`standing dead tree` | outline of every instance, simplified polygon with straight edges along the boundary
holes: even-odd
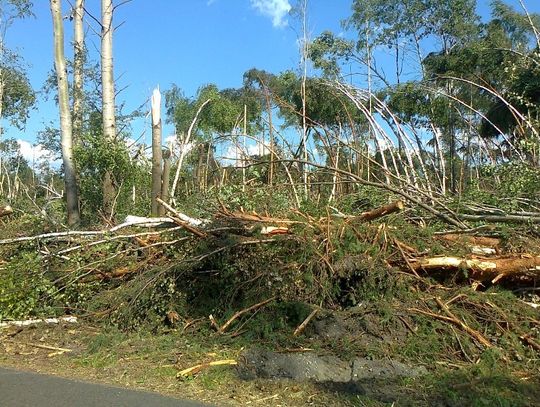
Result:
[[[151,99],[151,112],[152,134],[152,175],[151,198],[151,212],[152,216],[159,216],[159,205],[157,199],[161,198],[162,184],[162,140],[161,107],[161,95],[159,90],[157,87],[153,92]]]

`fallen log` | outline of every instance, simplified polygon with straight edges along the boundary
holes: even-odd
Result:
[[[500,239],[496,238],[481,236],[474,236],[459,234],[454,234],[450,233],[446,234],[437,236],[437,238],[448,242],[457,243],[470,244],[468,245],[481,246],[495,248],[499,247],[501,243]]]
[[[366,212],[354,217],[353,219],[357,219],[366,222],[403,210],[405,206],[403,202],[399,200],[384,206],[382,206],[373,210]]]
[[[410,260],[410,264],[413,270],[426,272],[452,270],[456,271],[461,270],[466,271],[471,279],[481,282],[487,282],[496,283],[502,280],[511,280],[515,282],[532,283],[540,281],[540,257],[536,256],[524,256],[515,255],[495,258],[464,258],[448,256],[443,256],[415,259]]]
[[[3,206],[0,206],[0,217],[3,217],[9,215],[13,213],[13,210],[11,206],[7,205]]]

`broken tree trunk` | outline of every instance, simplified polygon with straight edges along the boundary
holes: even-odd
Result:
[[[358,219],[366,222],[388,215],[403,210],[405,206],[403,202],[398,200],[392,203],[361,214],[361,215],[354,217],[354,219]]]
[[[158,89],[154,89],[151,99],[152,136],[152,176],[151,199],[151,212],[152,216],[160,216],[159,205],[157,199],[161,198],[162,186],[162,133],[161,112],[160,108],[161,102],[161,95]]]
[[[467,272],[470,278],[477,281],[495,283],[503,280],[512,280],[513,282],[534,283],[540,281],[540,257],[536,256],[521,256],[516,255],[494,258],[472,258],[468,259],[464,258],[445,256],[416,259],[409,261],[414,271],[427,271],[462,270]]]

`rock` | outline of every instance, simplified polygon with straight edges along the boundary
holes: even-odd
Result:
[[[241,358],[237,370],[240,377],[248,380],[257,378],[276,379],[311,380],[318,382],[346,382],[351,380],[351,364],[334,356],[320,356],[313,353],[280,353],[254,348],[244,352]]]
[[[250,380],[258,378],[271,379],[289,379],[302,381],[309,380],[321,383],[341,383],[364,382],[371,379],[393,379],[401,377],[417,377],[428,373],[424,367],[412,367],[393,360],[370,360],[362,358],[358,358],[351,361],[345,361],[333,355],[318,355],[312,352],[298,353],[279,353],[257,348],[252,348],[244,352],[239,360],[237,371],[240,378]]]
[[[358,358],[352,361],[352,381],[362,381],[366,379],[385,378],[410,377],[418,377],[428,373],[424,366],[412,367],[396,361],[390,360],[370,360],[363,358]]]

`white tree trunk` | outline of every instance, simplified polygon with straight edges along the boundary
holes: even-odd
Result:
[[[113,32],[114,28],[112,24],[113,14],[113,4],[112,0],[101,0],[101,22],[102,26],[101,37],[101,59],[102,93],[102,114],[103,136],[108,143],[115,143],[116,133],[115,106],[115,91],[113,61]],[[104,174],[103,185],[103,210],[106,217],[112,218],[113,214],[116,191],[113,182],[112,175],[108,169]]]
[[[74,143],[76,144],[78,139],[80,140],[82,130],[83,116],[84,93],[83,92],[84,70],[85,55],[84,32],[83,20],[84,12],[84,0],[76,0],[74,6],[73,14],[74,16],[74,59],[73,82],[73,125]]]
[[[151,198],[151,212],[152,216],[159,216],[159,205],[157,199],[161,198],[162,180],[162,145],[161,110],[161,95],[157,87],[153,92],[151,99],[152,140],[152,175]]]
[[[69,94],[67,72],[64,51],[64,40],[63,23],[61,7],[61,0],[50,0],[50,5],[53,23],[54,44],[55,56],[55,67],[57,80],[58,94],[58,101],[60,114],[61,142],[64,171],[65,190],[67,205],[68,225],[72,226],[77,224],[80,220],[77,183],[75,165],[73,157],[72,130],[71,114],[69,102]]]

